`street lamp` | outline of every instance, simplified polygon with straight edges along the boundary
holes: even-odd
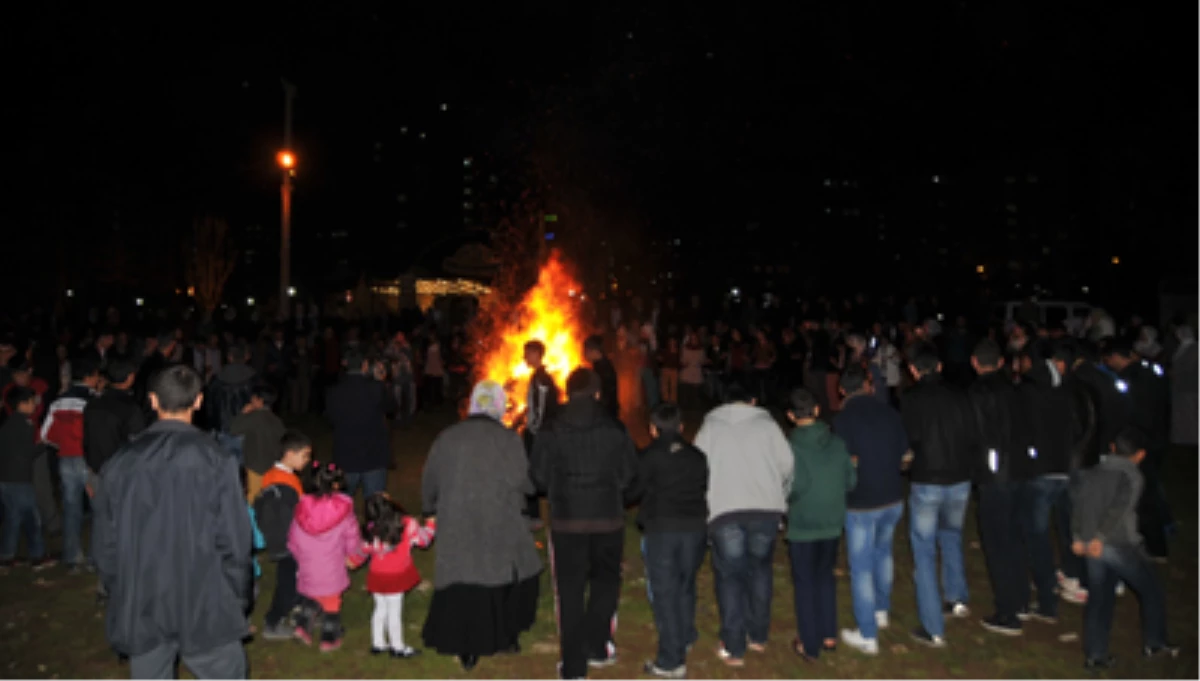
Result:
[[[290,258],[292,177],[294,176],[297,160],[292,148],[292,106],[296,91],[296,87],[285,79],[282,82],[285,94],[284,146],[278,153],[276,159],[282,172],[281,195],[281,232],[280,255],[280,276],[278,293],[279,309],[279,319],[287,320],[290,310],[287,301],[289,297],[287,293],[290,285]]]

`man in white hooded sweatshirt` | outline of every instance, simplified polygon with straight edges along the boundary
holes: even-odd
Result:
[[[743,385],[731,384],[726,391],[728,402],[707,414],[694,444],[707,455],[710,473],[708,496],[710,533],[718,601],[721,621],[719,657],[731,667],[743,666],[746,649],[763,652],[767,643],[773,590],[772,560],[781,519],[787,510],[787,495],[792,485],[794,457],[782,430],[766,409],[758,408]]]

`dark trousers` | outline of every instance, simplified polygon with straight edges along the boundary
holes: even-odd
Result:
[[[837,639],[836,585],[833,571],[838,552],[839,539],[834,539],[788,543],[794,589],[794,604],[798,635],[806,654],[815,658],[819,656],[824,639]]]
[[[247,658],[241,641],[234,641],[202,653],[181,654],[178,643],[166,643],[146,653],[130,657],[130,676],[135,679],[178,679],[177,667],[181,657],[183,663],[197,679],[247,679]]]
[[[290,614],[297,602],[297,564],[294,558],[290,555],[276,562],[276,574],[274,592],[270,607],[265,617],[265,623],[268,628],[276,625]]]
[[[687,647],[699,638],[695,625],[696,597],[696,577],[706,552],[708,534],[702,530],[695,532],[658,532],[645,534],[645,558],[650,592],[654,595],[651,602],[659,638],[657,657],[655,663],[660,669],[673,670],[685,664]]]
[[[541,520],[541,511],[539,497],[535,490],[535,493],[526,497],[526,504],[524,514],[532,520]],[[531,458],[534,445],[535,435],[526,430],[523,436],[527,457]]]
[[[621,585],[621,569],[625,532],[623,528],[611,533],[579,534],[552,531],[553,567],[559,602],[559,625],[564,678],[582,678],[586,676],[588,659],[607,659],[611,620],[617,609]]]
[[[50,535],[56,534],[62,531],[63,522],[55,492],[57,488],[55,471],[58,458],[52,454],[48,446],[40,444],[33,463],[33,482],[35,490],[36,501],[44,531]]]
[[[1164,449],[1149,450],[1139,467],[1143,475],[1144,483],[1137,507],[1139,533],[1143,538],[1146,550],[1151,556],[1166,557],[1168,553],[1166,528],[1172,521],[1172,515],[1164,493],[1161,478],[1161,467],[1166,454]]]
[[[1014,624],[1018,622],[1017,614],[1028,606],[1030,594],[1027,566],[1021,534],[1022,520],[1023,482],[993,482],[980,486],[979,501],[977,509],[980,535],[993,592],[996,616],[1006,623]]]
[[[1067,477],[1042,476],[1023,485],[1024,498],[1020,503],[1022,518],[1022,534],[1037,590],[1039,611],[1045,615],[1056,616],[1058,608],[1057,582],[1055,572],[1054,548],[1050,534],[1051,521],[1061,497],[1069,497]],[[1066,555],[1074,557],[1068,547]],[[1061,534],[1061,526],[1056,530]],[[1069,534],[1069,517],[1067,530]]]
[[[1088,599],[1085,609],[1084,634],[1085,653],[1089,659],[1099,660],[1107,657],[1109,638],[1116,600],[1115,590],[1118,580],[1127,584],[1139,597],[1141,612],[1143,646],[1156,648],[1166,644],[1166,619],[1164,590],[1154,567],[1139,547],[1106,545],[1100,559],[1086,558],[1086,567],[1089,586]]]

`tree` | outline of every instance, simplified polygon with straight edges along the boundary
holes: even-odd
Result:
[[[186,248],[185,259],[189,286],[194,288],[194,297],[205,314],[205,319],[209,318],[220,302],[223,290],[235,267],[239,255],[230,242],[228,224],[222,219],[207,217],[194,221],[192,237]]]

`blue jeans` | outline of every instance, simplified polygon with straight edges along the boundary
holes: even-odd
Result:
[[[848,511],[845,522],[847,551],[851,578],[851,589],[854,615],[860,632],[865,639],[877,639],[878,631],[875,612],[889,613],[894,574],[893,543],[895,529],[903,513],[903,502],[898,502],[890,506],[868,511]]]
[[[646,581],[647,600],[653,607],[653,593],[652,584],[650,580],[650,573],[649,562],[646,545],[646,537],[644,533],[640,541],[640,546],[643,559],[643,563],[645,567]]]
[[[966,603],[969,595],[964,571],[962,545],[962,531],[971,489],[969,481],[950,485],[912,484],[910,498],[910,541],[914,557],[914,579],[916,586],[919,618],[926,632],[935,636],[944,636],[944,622],[942,606],[942,595],[949,602]],[[940,547],[942,560],[941,582],[945,594],[939,594],[937,574],[937,552]]]
[[[1161,582],[1153,566],[1140,547],[1105,545],[1101,559],[1087,558],[1085,562],[1089,587],[1084,620],[1085,653],[1088,659],[1098,660],[1107,657],[1109,638],[1116,599],[1115,590],[1118,580],[1126,583],[1137,595],[1140,601],[1143,645],[1149,648],[1156,648],[1166,644],[1166,615],[1165,596]]]
[[[672,532],[652,533],[644,536],[648,583],[648,590],[652,586],[658,598],[651,601],[659,640],[655,664],[662,669],[675,669],[685,664],[687,647],[698,638],[695,622],[696,599],[696,576],[706,552],[707,537],[705,531],[695,532]]]
[[[767,643],[770,621],[770,609],[773,592],[772,562],[776,536],[779,529],[779,519],[724,523],[711,530],[713,564],[717,597],[721,619],[720,638],[727,652],[734,658],[744,658],[748,640],[762,644]]]
[[[3,509],[3,530],[0,536],[0,560],[11,560],[15,557],[19,540],[19,532],[24,529],[29,556],[30,560],[41,560],[45,554],[43,534],[40,516],[37,507],[34,487],[32,483],[0,483],[0,503]]]
[[[1035,584],[1037,588],[1039,612],[1051,616],[1057,616],[1058,601],[1054,551],[1049,533],[1051,517],[1063,497],[1068,497],[1068,478],[1043,476],[1028,482],[1024,487],[1024,499],[1022,503],[1023,533]],[[1058,526],[1059,539],[1063,539],[1062,529]],[[1065,538],[1070,541],[1069,524]],[[1074,556],[1067,546],[1066,555]]]
[[[383,468],[359,473],[345,473],[346,488],[344,492],[353,499],[360,485],[363,489],[364,500],[370,497],[374,494],[386,491],[387,479],[387,469]]]
[[[62,497],[64,519],[63,542],[63,562],[72,566],[81,566],[85,560],[82,544],[81,532],[83,519],[84,507],[89,471],[83,457],[59,457],[59,465],[63,499]]]

